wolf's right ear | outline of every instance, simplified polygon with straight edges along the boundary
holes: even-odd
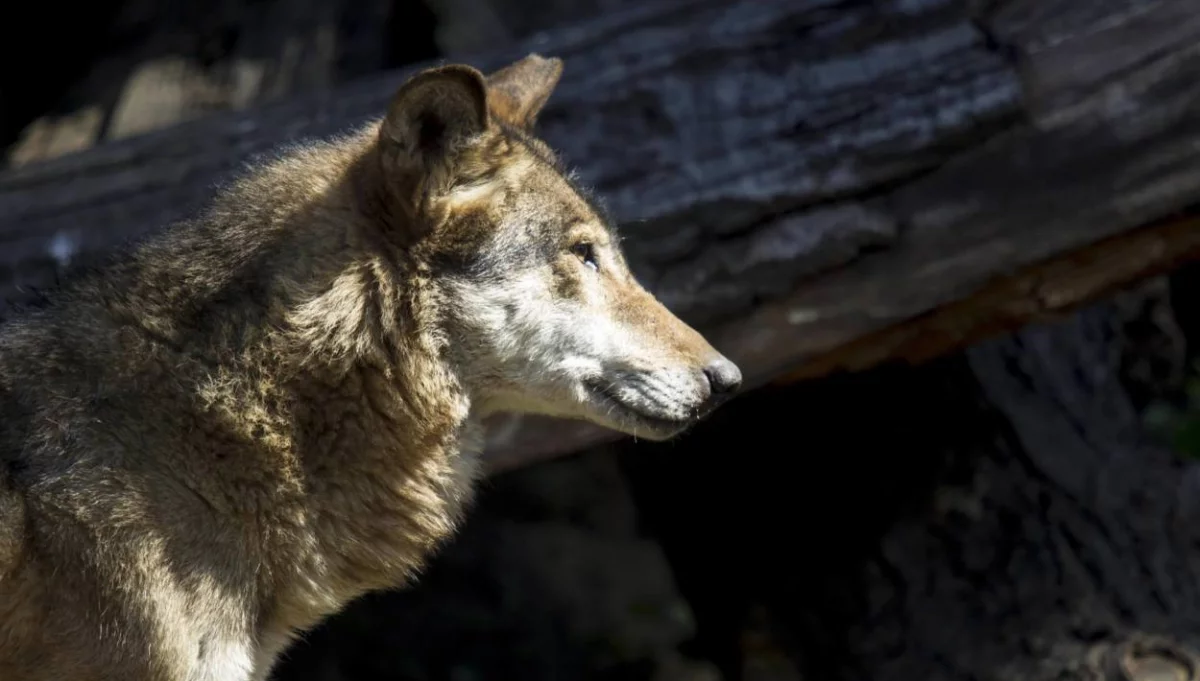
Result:
[[[426,70],[410,78],[394,95],[380,129],[380,144],[391,181],[399,183],[398,189],[414,202],[444,188],[452,181],[454,166],[461,153],[489,125],[486,81],[476,68],[465,65],[448,65]]]
[[[487,76],[491,107],[497,116],[518,127],[531,128],[560,80],[564,66],[562,59],[554,57],[547,58],[535,53],[531,54]]]

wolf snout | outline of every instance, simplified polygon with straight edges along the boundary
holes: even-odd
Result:
[[[719,357],[704,367],[703,372],[708,382],[710,391],[710,400],[715,402],[724,400],[736,393],[742,384],[742,375],[738,366],[731,361],[724,357]]]

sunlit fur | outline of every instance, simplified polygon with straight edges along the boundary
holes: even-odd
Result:
[[[487,78],[465,65],[423,71],[401,87],[386,115],[338,139],[294,146],[237,177],[196,219],[173,225],[55,293],[45,307],[16,317],[0,329],[0,680],[260,681],[292,638],[367,591],[404,584],[455,527],[469,498],[482,436],[480,420],[493,411],[525,411],[581,418],[654,440],[675,436],[716,404],[703,368],[724,358],[639,286],[628,271],[611,226],[531,132],[535,118],[558,80],[562,62],[532,55]]]

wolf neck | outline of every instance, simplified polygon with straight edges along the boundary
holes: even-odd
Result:
[[[362,150],[343,146],[322,149],[308,173],[296,172],[306,157],[290,160],[287,174],[268,168],[231,189],[204,221],[142,249],[139,266],[159,270],[157,281],[113,305],[177,347],[201,358],[199,397],[269,472],[284,471],[264,507],[294,509],[280,535],[309,534],[310,554],[284,556],[280,571],[292,564],[312,593],[281,595],[295,613],[279,616],[289,622],[334,607],[366,590],[394,585],[419,567],[424,556],[451,532],[470,493],[475,458],[462,449],[477,449],[479,437],[469,398],[445,359],[439,326],[436,284],[402,261],[361,212],[349,175],[362,160]]]

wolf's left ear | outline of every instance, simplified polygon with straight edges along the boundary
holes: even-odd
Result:
[[[393,97],[379,134],[389,171],[394,180],[415,191],[435,190],[451,182],[455,164],[461,153],[488,125],[488,98],[486,82],[482,74],[473,67],[457,64],[428,69],[414,76],[404,83]]]
[[[535,123],[537,116],[548,100],[561,77],[564,65],[562,59],[543,57],[537,54],[532,54],[489,75],[487,81],[491,108],[496,116],[518,127],[529,128]]]

